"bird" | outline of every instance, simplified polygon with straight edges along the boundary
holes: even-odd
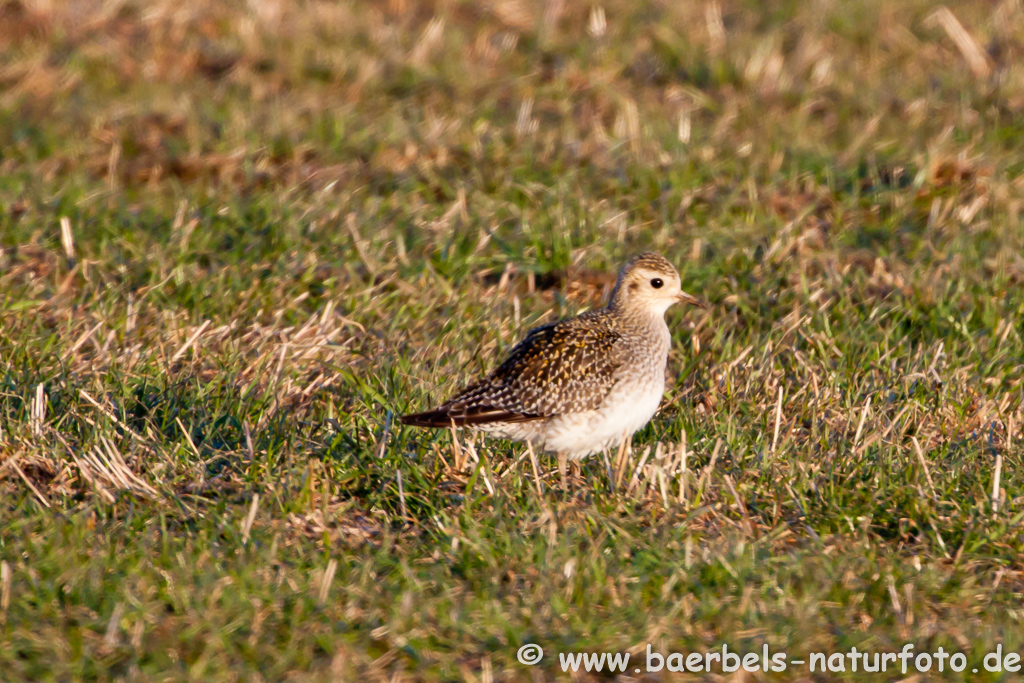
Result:
[[[401,416],[400,421],[406,425],[431,428],[470,427],[490,436],[528,442],[539,450],[558,454],[561,469],[565,460],[577,461],[621,443],[647,424],[657,411],[665,390],[665,374],[671,335],[664,316],[671,306],[680,302],[703,307],[703,301],[682,290],[680,276],[672,263],[658,253],[644,252],[631,257],[621,269],[605,307],[531,329],[497,368],[460,391],[435,409]]]

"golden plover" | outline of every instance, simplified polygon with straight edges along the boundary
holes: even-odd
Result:
[[[436,409],[404,416],[400,420],[407,425],[438,428],[468,426],[499,437],[531,442],[536,447],[576,460],[614,446],[640,429],[654,416],[663,395],[670,334],[663,315],[677,301],[700,305],[699,300],[682,290],[679,274],[668,260],[652,252],[633,256],[621,270],[606,307],[531,330],[495,371],[464,389]]]

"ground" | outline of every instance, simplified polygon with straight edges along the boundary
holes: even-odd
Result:
[[[660,2],[549,0],[443,1],[0,0],[0,670],[5,681],[547,680],[568,678],[558,654],[631,652],[629,677],[654,680],[721,675],[635,672],[652,653],[786,652],[790,660],[850,652],[963,652],[966,671],[865,673],[792,664],[769,680],[1010,679],[1014,674],[985,671],[984,655],[1024,651],[1021,423],[1024,148],[1024,10],[1016,0],[939,4],[925,0]],[[665,254],[710,308],[671,311],[670,383],[659,413],[628,447],[587,461],[563,484],[552,456],[532,460],[521,445],[401,427],[396,415],[426,408],[496,362],[531,326],[600,305],[622,261],[647,248]],[[545,650],[535,667],[516,659],[526,643]]]

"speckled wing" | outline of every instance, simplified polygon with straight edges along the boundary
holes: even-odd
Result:
[[[613,386],[616,372],[623,360],[620,350],[621,334],[615,330],[603,311],[595,311],[578,317],[535,328],[511,351],[507,359],[490,375],[465,389],[437,409],[403,417],[403,423],[421,426],[473,425],[500,422],[525,422],[563,414],[598,409]]]

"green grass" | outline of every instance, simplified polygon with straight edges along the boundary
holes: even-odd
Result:
[[[0,674],[6,680],[542,680],[563,678],[558,652],[678,652],[783,650],[793,659],[845,651],[963,651],[968,669],[926,678],[1013,680],[982,669],[987,651],[1020,652],[1024,500],[1020,389],[1024,366],[1021,205],[1024,13],[1016,3],[957,3],[953,11],[987,62],[974,70],[927,2],[777,3],[535,2],[128,2],[100,7],[0,1]],[[555,461],[540,455],[538,476],[521,445],[400,427],[394,416],[426,407],[492,365],[533,325],[599,305],[624,258],[654,248],[679,265],[685,288],[711,302],[708,311],[670,311],[672,384],[656,418],[633,439],[631,451],[586,461],[563,490]],[[879,675],[790,667],[769,680],[879,680]],[[526,642],[548,653],[533,669],[515,659]]]

